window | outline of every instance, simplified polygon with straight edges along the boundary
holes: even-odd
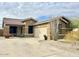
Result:
[[[33,33],[33,26],[28,26],[28,33],[31,34]]]

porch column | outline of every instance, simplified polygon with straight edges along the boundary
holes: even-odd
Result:
[[[22,29],[22,35],[25,36],[25,26],[23,26]]]
[[[27,36],[28,32],[28,26],[25,26],[25,31],[24,35]]]
[[[17,26],[17,36],[21,36],[21,26]]]

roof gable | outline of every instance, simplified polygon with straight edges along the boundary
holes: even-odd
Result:
[[[30,21],[31,20],[37,22],[35,19],[31,18],[26,18],[28,19],[24,19],[22,22]]]

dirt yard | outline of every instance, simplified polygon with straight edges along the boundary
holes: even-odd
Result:
[[[20,37],[15,38],[17,37],[6,39],[4,37],[0,37],[0,56],[2,57],[6,57],[4,56],[8,57],[6,56],[11,57],[53,57],[51,56],[55,57],[59,56],[58,57],[62,56],[60,57],[66,57],[66,56],[70,57],[70,56],[74,57],[75,56],[79,56],[79,47],[78,49],[79,44],[76,45],[78,46],[73,45],[73,47],[71,43],[67,43],[63,42],[50,40],[51,41],[46,41],[40,40],[37,38],[18,38]]]

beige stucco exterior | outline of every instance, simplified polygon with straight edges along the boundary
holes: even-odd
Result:
[[[62,17],[58,17],[60,18],[56,18],[46,21],[42,22],[38,22],[35,20],[31,18],[25,19],[23,20],[25,21],[21,21],[21,25],[15,24],[17,25],[13,24],[15,25],[11,24],[8,24],[8,25],[5,23],[3,23],[4,28],[3,26],[3,33],[6,35],[11,33],[9,33],[10,29],[10,26],[16,26],[17,28],[17,33],[15,34],[20,35],[22,35],[26,37],[33,37],[40,38],[40,40],[45,40],[45,36],[44,35],[48,36],[47,37],[47,40],[53,40],[58,39],[58,38],[68,32],[67,31],[68,26],[71,26],[69,24],[70,22]],[[30,30],[32,30],[32,33],[30,33]],[[33,29],[30,29],[30,27],[31,25],[32,27],[31,28]],[[12,34],[14,34],[13,32]],[[18,22],[17,21],[17,23],[18,23]],[[24,25],[22,25],[22,24],[23,24]],[[22,30],[21,28],[22,27]]]
[[[39,38],[43,40],[44,40],[44,35],[46,35],[49,41],[50,40],[55,40],[63,38],[64,36],[67,32],[68,30],[69,32],[68,27],[69,25],[70,27],[69,22],[66,21],[66,22],[60,19],[56,19],[56,20],[44,23],[36,24],[34,27],[34,36]]]
[[[36,37],[41,39],[39,40],[44,40],[44,35],[46,35],[49,41],[50,39],[50,23],[44,23],[46,24],[42,24],[34,26],[34,36]]]
[[[9,29],[11,25],[8,25],[4,24],[3,33],[4,37],[6,35],[12,35],[9,33],[10,29]],[[23,33],[21,33],[21,29],[20,31],[21,27],[23,28],[23,26],[21,26],[16,25],[17,29],[17,31],[16,35],[19,36],[23,35]],[[12,24],[12,26],[13,26],[13,25]]]
[[[4,21],[3,21],[3,33],[5,37],[5,35],[11,35],[11,36],[24,36],[27,37],[27,36],[31,37],[32,36],[33,38],[34,34],[32,33],[30,34],[28,33],[28,28],[29,28],[29,26],[33,26],[34,23],[37,21],[31,18],[25,19],[23,21],[20,21],[22,23],[18,25],[18,24],[15,23],[15,24],[6,24],[6,22],[8,22],[9,20],[7,20],[8,18],[5,19],[4,17],[4,20],[6,20],[4,24]],[[14,27],[17,27],[16,31],[17,33],[10,33],[10,27],[14,26]],[[12,20],[15,20],[15,19],[12,19]],[[17,21],[17,23],[20,23]],[[11,18],[10,19],[11,20]],[[19,19],[18,19],[19,20]]]
[[[34,34],[35,33],[29,34],[28,32],[28,28],[29,26],[33,26],[34,23],[36,23],[36,21],[31,20],[27,20],[23,22],[25,25],[23,29],[24,35],[27,36],[32,36],[33,38]]]
[[[4,24],[3,33],[4,36],[8,34],[9,34],[9,26],[8,26]]]

